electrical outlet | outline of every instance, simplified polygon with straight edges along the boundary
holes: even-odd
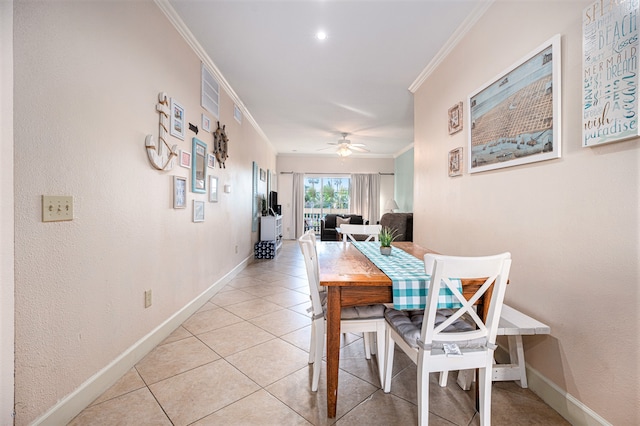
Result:
[[[152,304],[152,290],[150,289],[145,291],[145,308],[149,308]]]
[[[42,195],[42,222],[65,221],[69,221],[73,220],[73,196],[48,196]]]

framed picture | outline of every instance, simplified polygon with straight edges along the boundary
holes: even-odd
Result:
[[[206,193],[207,157],[207,144],[196,138],[192,138],[192,165],[191,169],[192,179],[192,192],[197,193]]]
[[[448,125],[449,135],[454,134],[462,130],[463,126],[463,114],[462,112],[463,104],[464,103],[460,102],[448,110]]]
[[[262,181],[266,181],[266,173],[264,169],[260,169],[260,180]]]
[[[218,202],[218,178],[213,176],[209,176],[209,202]]]
[[[591,147],[640,136],[640,129],[638,125],[638,72],[637,68],[639,41],[639,31],[636,23],[638,12],[638,1],[622,1],[608,2],[604,8],[600,1],[594,1],[583,11],[582,18],[583,41],[582,88],[583,104],[582,115],[582,147]]]
[[[191,152],[188,151],[180,150],[180,166],[186,168],[191,168]]]
[[[212,154],[207,154],[207,164],[209,168],[214,168],[215,166],[215,156]]]
[[[171,98],[171,106],[170,129],[170,134],[184,141],[185,133],[185,112],[184,107],[173,98]]]
[[[201,124],[202,130],[209,132],[211,131],[211,121],[209,117],[207,117],[203,112],[202,117],[202,122]]]
[[[177,176],[173,176],[173,208],[176,209],[186,208],[187,179],[186,177]]]
[[[205,201],[193,200],[193,222],[202,222],[204,221],[205,209]]]
[[[561,68],[560,35],[556,35],[468,97],[468,169],[470,173],[479,172],[557,158],[561,157],[561,86]]]
[[[463,175],[462,174],[463,150],[462,146],[455,149],[450,151],[449,150],[448,159],[448,174],[450,177]]]

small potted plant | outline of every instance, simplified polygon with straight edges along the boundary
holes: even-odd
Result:
[[[391,228],[387,227],[383,227],[379,233],[380,251],[382,255],[390,255],[392,247],[391,248],[391,243],[395,240],[396,236],[396,230],[392,230]]]

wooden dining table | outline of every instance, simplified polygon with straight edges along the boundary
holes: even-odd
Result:
[[[345,307],[392,302],[392,280],[378,268],[350,242],[318,242],[317,247],[319,266],[320,285],[327,287],[327,370],[327,409],[328,417],[332,418],[336,416],[340,343],[340,335],[341,309]],[[394,242],[393,245],[421,259],[425,254],[434,252],[411,242]]]
[[[379,303],[393,303],[391,279],[376,266],[350,242],[329,242],[323,241],[317,243],[320,285],[327,287],[327,311],[326,315],[327,325],[326,333],[327,337],[327,366],[326,370],[327,390],[327,416],[333,419],[336,415],[338,388],[338,375],[339,367],[341,308]],[[436,253],[435,251],[422,247],[412,242],[393,242],[392,245],[422,260],[427,253]],[[480,287],[485,280],[462,280],[463,294],[468,298]],[[485,316],[489,306],[480,300],[479,312],[482,312],[481,318]],[[484,298],[491,298],[491,292],[488,291]]]

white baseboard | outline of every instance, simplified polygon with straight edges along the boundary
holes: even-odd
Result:
[[[145,356],[166,338],[185,321],[199,309],[212,297],[251,262],[253,255],[245,259],[227,274],[157,327],[138,341],[110,363],[91,377],[71,393],[61,400],[42,416],[32,423],[32,425],[55,426],[65,424],[69,422],[132,368]]]
[[[576,398],[562,389],[542,375],[536,370],[527,365],[527,377],[529,388],[570,423],[576,426],[611,426],[611,424]]]

